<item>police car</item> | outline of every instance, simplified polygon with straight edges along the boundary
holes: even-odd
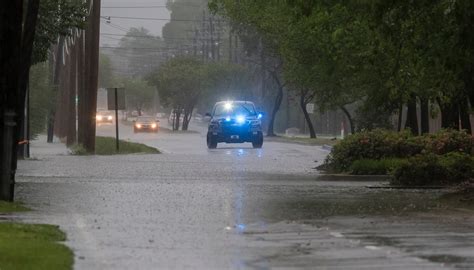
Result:
[[[211,117],[208,128],[207,139],[207,145],[209,149],[215,149],[218,143],[240,143],[251,142],[254,148],[261,148],[263,145],[263,137],[261,119],[263,114],[256,111],[254,103],[247,101],[222,101],[216,103],[211,114],[206,115]]]

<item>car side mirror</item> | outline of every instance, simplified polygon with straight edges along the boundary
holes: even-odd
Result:
[[[156,122],[160,122],[160,120],[156,120]]]
[[[205,113],[205,117],[212,117],[210,113]]]

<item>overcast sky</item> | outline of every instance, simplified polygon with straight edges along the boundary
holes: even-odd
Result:
[[[151,34],[161,36],[162,28],[170,17],[170,11],[165,7],[167,0],[102,0],[101,16],[112,16],[110,23],[105,22],[108,20],[101,18],[101,46],[107,45],[116,46],[121,36],[119,35],[124,35],[129,28],[134,27],[143,27],[149,30]],[[161,20],[143,20],[135,19],[113,18],[113,16],[126,17],[149,18],[155,18]],[[115,34],[118,36],[105,35],[103,34]]]

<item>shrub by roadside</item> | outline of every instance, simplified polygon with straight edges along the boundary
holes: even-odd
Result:
[[[474,158],[468,154],[456,152],[452,152],[445,155],[437,155],[432,153],[422,154],[408,159],[406,163],[400,164],[393,172],[393,178],[390,184],[397,185],[419,186],[432,185],[448,185],[459,184],[468,180],[474,177]]]
[[[378,129],[375,130],[357,133],[349,136],[335,145],[331,153],[325,161],[325,166],[326,170],[337,172],[348,172],[354,161],[367,159],[376,160],[397,158],[404,159],[423,153],[431,153],[440,155],[452,152],[456,152],[469,154],[473,152],[474,144],[474,138],[465,132],[452,130],[442,130],[437,133],[420,136],[414,136],[408,131],[397,132]]]
[[[396,132],[378,129],[373,131],[357,133],[348,137],[335,146],[323,165],[317,168],[321,170],[338,173],[347,173],[359,175],[390,174],[394,176],[392,184],[401,185],[443,185],[456,184],[474,178],[474,137],[462,131],[450,130],[442,130],[434,134],[429,134],[421,136],[413,136],[408,131]]]
[[[386,175],[391,173],[391,172],[402,164],[409,162],[405,159],[393,158],[389,158],[387,159],[374,160],[372,159],[363,159],[354,161],[349,168],[349,173],[355,175]]]

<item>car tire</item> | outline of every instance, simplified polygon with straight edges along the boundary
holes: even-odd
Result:
[[[258,132],[258,133],[254,138],[252,142],[253,149],[254,148],[258,148],[256,149],[262,148],[263,144],[263,136],[262,132]]]
[[[208,149],[216,149],[217,147],[217,140],[216,136],[215,136],[208,132],[207,137],[207,145]]]

